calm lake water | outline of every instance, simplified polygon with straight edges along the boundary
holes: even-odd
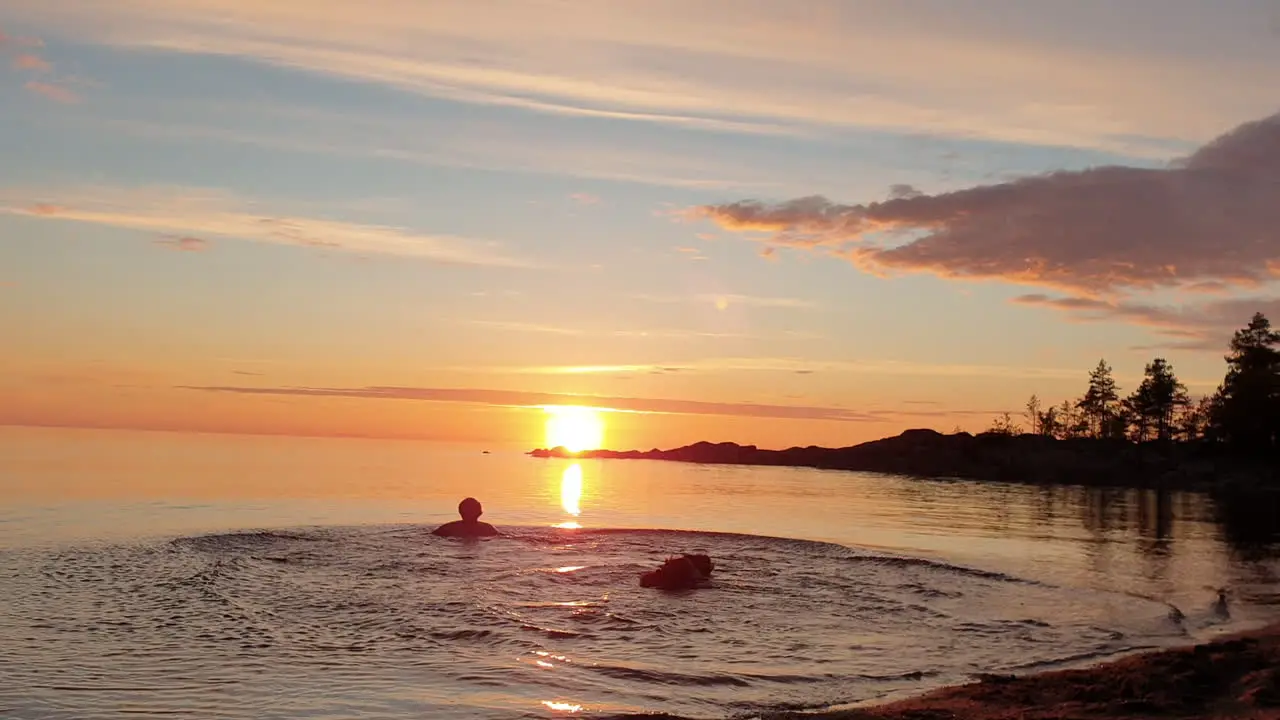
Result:
[[[1027,671],[1203,637],[1280,618],[1280,538],[1274,508],[1223,508],[1197,495],[988,484],[798,469],[703,466],[651,462],[539,460],[510,451],[422,443],[0,428],[0,717],[103,718],[140,713],[243,718],[608,716],[663,711],[699,718],[748,717],[768,709],[833,707],[919,692],[985,671]],[[708,551],[718,562],[714,587],[681,595],[641,590],[635,578],[670,553]],[[507,536],[472,544],[432,537],[429,528],[455,517],[457,501],[474,494]]]

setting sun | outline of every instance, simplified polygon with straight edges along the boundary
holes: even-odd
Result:
[[[571,452],[579,452],[603,447],[604,435],[604,423],[601,412],[595,408],[576,406],[550,406],[545,408],[548,415],[545,427],[547,448],[562,447]]]

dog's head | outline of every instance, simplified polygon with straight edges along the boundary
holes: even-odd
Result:
[[[689,554],[684,556],[699,572],[705,576],[709,576],[712,572],[714,568],[714,563],[708,555],[704,554]]]

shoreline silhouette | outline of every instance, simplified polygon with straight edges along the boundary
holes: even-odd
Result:
[[[561,447],[529,451],[534,457],[637,459],[716,464],[785,466],[1046,485],[1082,485],[1203,491],[1219,494],[1280,492],[1280,331],[1273,330],[1269,320],[1259,311],[1229,341],[1225,376],[1215,392],[1193,401],[1169,362],[1158,356],[1145,365],[1143,380],[1127,395],[1123,395],[1105,358],[1088,373],[1087,387],[1079,398],[1047,406],[1034,394],[1025,405],[1026,432],[1007,412],[996,418],[987,431],[975,434],[958,430],[947,436],[933,429],[911,429],[894,436],[841,448],[811,446],[772,450],[729,442],[700,442],[668,450],[591,450],[577,453]]]
[[[1038,435],[1011,435],[993,432],[944,434],[930,429],[912,429],[895,436],[844,447],[799,446],[777,450],[735,443],[702,441],[671,449],[570,451],[562,447],[533,449],[526,454],[539,458],[648,460],[702,464],[801,467],[830,470],[872,472],[918,477],[946,478],[1042,485],[1077,485],[1200,491],[1204,492],[1280,490],[1280,471],[1264,458],[1237,455],[1210,444],[1132,443],[1123,440],[1080,438],[1062,440]]]

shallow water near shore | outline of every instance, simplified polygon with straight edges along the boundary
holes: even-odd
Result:
[[[996,485],[777,468],[706,467],[644,462],[571,463],[423,444],[0,429],[0,716],[18,718],[107,718],[136,713],[202,717],[539,717],[667,712],[694,717],[745,717],[769,709],[827,707],[928,690],[982,672],[1025,672],[1213,635],[1280,617],[1275,528],[1264,515],[1224,511],[1202,496]],[[712,589],[666,594],[639,588],[635,577],[670,553],[706,551],[718,560]],[[429,536],[465,493],[477,495],[507,536],[475,543]],[[1218,587],[1227,590],[1227,610],[1214,606]]]

